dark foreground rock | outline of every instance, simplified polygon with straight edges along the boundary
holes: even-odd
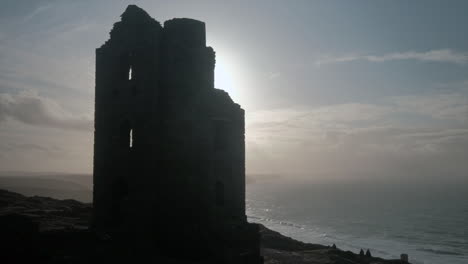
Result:
[[[88,230],[92,206],[73,200],[58,200],[39,196],[27,197],[16,193],[0,190],[0,263],[140,263],[202,263],[198,262],[175,260],[164,256],[164,252],[159,252],[148,249],[146,255],[136,254],[127,247],[129,241],[113,241],[104,236],[97,235]],[[365,256],[327,246],[305,243],[284,236],[261,225],[262,247],[265,264],[297,263],[328,264],[339,264],[404,263],[399,260],[386,260],[378,258]]]

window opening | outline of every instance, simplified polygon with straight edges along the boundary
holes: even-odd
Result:
[[[132,80],[133,79],[133,75],[132,66],[130,66],[128,76],[128,80]]]
[[[133,129],[130,129],[129,136],[129,147],[132,148],[133,146]]]
[[[129,121],[128,120],[124,120],[120,127],[119,141],[119,145],[125,148],[132,148],[133,144],[133,130]]]

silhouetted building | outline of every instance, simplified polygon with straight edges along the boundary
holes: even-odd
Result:
[[[122,236],[142,247],[154,247],[162,252],[182,254],[186,258],[208,258],[227,259],[236,263],[260,263],[258,226],[247,223],[245,213],[245,166],[244,111],[238,104],[234,103],[226,92],[214,88],[215,53],[211,47],[206,47],[205,26],[203,22],[187,18],[167,20],[163,27],[143,10],[130,4],[110,33],[110,39],[96,51],[95,130],[94,157],[94,206],[93,227],[96,231],[117,237]]]

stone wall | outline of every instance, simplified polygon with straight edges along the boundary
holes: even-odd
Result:
[[[187,256],[206,255],[222,252],[236,244],[234,252],[257,252],[259,248],[252,248],[252,244],[236,242],[242,240],[225,231],[237,227],[248,241],[257,241],[258,232],[247,224],[245,214],[245,170],[244,111],[239,105],[234,103],[226,92],[214,88],[215,53],[211,47],[206,47],[205,23],[191,19],[173,19],[165,22],[163,27],[143,10],[135,6],[129,6],[123,14],[121,21],[115,23],[108,41],[96,51],[95,143],[94,148],[94,203],[93,228],[98,232],[113,236],[123,235],[141,248],[154,246],[164,252],[187,252]],[[259,259],[258,253],[250,253],[252,259]]]

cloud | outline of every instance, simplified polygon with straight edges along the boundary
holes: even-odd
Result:
[[[88,116],[71,114],[62,108],[58,103],[51,99],[38,95],[37,92],[31,91],[24,91],[16,94],[4,93],[0,93],[0,123],[10,119],[16,120],[29,125],[48,127],[63,129],[78,130],[89,131],[92,127],[92,119]]]
[[[429,62],[450,63],[462,65],[468,63],[468,53],[464,52],[457,52],[450,49],[441,49],[439,50],[432,50],[425,52],[417,52],[413,51],[403,52],[390,53],[381,55],[360,55],[354,54],[338,57],[340,56],[325,56],[319,59],[315,62],[318,66],[326,64],[330,64],[343,63],[357,61],[380,62],[392,61],[401,60],[415,60],[425,62]]]
[[[23,17],[22,22],[23,23],[25,24],[30,22],[35,18],[43,14],[47,11],[51,9],[53,7],[52,4],[47,4],[45,5],[39,6],[31,12],[25,16]]]
[[[413,95],[392,97],[391,100],[399,111],[404,112],[415,113],[429,116],[436,119],[445,119],[456,120],[468,123],[468,96],[457,93],[449,93],[447,94],[425,95]]]
[[[426,177],[433,180],[443,174],[454,178],[466,176],[468,165],[464,160],[468,154],[468,130],[466,97],[460,94],[432,94],[383,98],[382,104],[347,103],[315,107],[308,106],[283,108],[253,112],[246,116],[246,141],[255,151],[247,153],[247,164],[250,172],[264,172],[270,170],[277,173],[293,173],[313,175],[333,175],[337,177],[373,177],[379,175],[392,178],[417,177]],[[268,162],[263,161],[262,151],[268,154]]]
[[[415,120],[424,129],[435,127],[442,121],[451,128],[457,127],[468,128],[468,98],[458,93],[451,94],[436,94],[388,97],[380,104],[347,103],[315,107],[299,106],[253,112],[248,114],[246,118],[246,124],[249,139],[261,141],[271,140],[291,142],[295,140],[303,142],[308,141],[315,141],[327,144],[332,142],[345,135],[354,135],[384,130],[400,133],[404,130],[414,132],[406,129],[417,127]]]
[[[373,122],[389,114],[394,110],[390,106],[358,103],[348,103],[346,104],[330,105],[318,107],[309,107],[305,106],[259,111],[249,114],[246,121],[247,127],[253,129],[253,131],[261,131],[265,129],[294,129],[295,134],[301,129],[314,130],[318,126],[322,127],[335,128],[339,127],[345,124],[356,122]]]
[[[0,145],[0,149],[3,153],[7,153],[10,155],[14,152],[36,152],[42,155],[47,155],[53,157],[62,157],[68,153],[59,147],[54,145],[40,144],[25,142],[8,142]]]
[[[281,75],[281,73],[279,72],[270,72],[268,75],[268,79],[272,80],[275,79],[279,78]]]

